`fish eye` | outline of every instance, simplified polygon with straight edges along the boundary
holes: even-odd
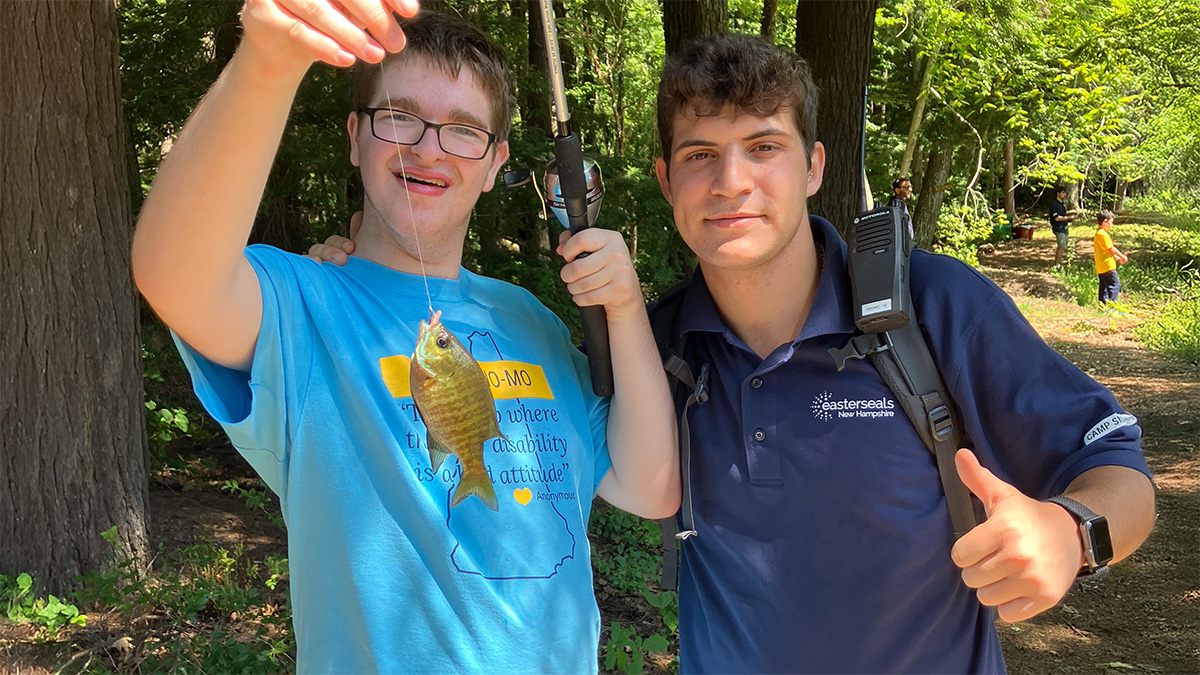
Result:
[[[438,347],[444,349],[448,347],[448,341],[445,335],[439,335],[436,341]]]

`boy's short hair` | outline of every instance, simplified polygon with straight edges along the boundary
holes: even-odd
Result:
[[[1064,193],[1067,191],[1065,186],[1061,185],[1056,185],[1054,190],[1056,195],[1060,193]]]
[[[688,109],[700,116],[716,116],[730,104],[740,111],[758,117],[772,116],[786,107],[790,111],[803,140],[807,158],[811,156],[816,139],[818,93],[807,63],[795,53],[780,48],[758,36],[742,34],[723,34],[690,41],[679,53],[668,58],[663,70],[657,98],[657,122],[665,160],[669,166],[675,118]]]
[[[899,189],[903,183],[907,182],[911,183],[910,177],[902,176],[897,178],[893,181],[892,186],[893,190]]]
[[[514,110],[513,80],[502,51],[490,38],[477,28],[463,20],[447,15],[423,10],[413,19],[400,18],[399,23],[407,39],[405,48],[401,52],[388,54],[383,62],[384,66],[402,59],[421,56],[440,66],[450,77],[458,77],[463,67],[467,67],[480,84],[492,106],[492,131],[500,142],[507,139]],[[356,111],[371,106],[377,93],[382,70],[379,64],[367,63],[359,60],[351,70],[351,88],[352,104]]]
[[[1106,209],[1099,212],[1097,219],[1098,224],[1110,220],[1114,220],[1115,216],[1113,212]]]

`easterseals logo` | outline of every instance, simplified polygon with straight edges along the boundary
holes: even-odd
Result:
[[[811,409],[816,419],[828,421],[837,418],[889,418],[895,416],[895,401],[886,398],[872,399],[860,399],[838,398],[830,392],[825,391],[814,398]]]

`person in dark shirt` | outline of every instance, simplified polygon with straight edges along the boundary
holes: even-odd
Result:
[[[907,177],[898,177],[893,182],[893,193],[888,201],[887,206],[901,209],[901,217],[908,230],[910,239],[914,237],[914,230],[907,204],[907,200],[912,194],[913,190],[911,180]]]
[[[1051,229],[1055,236],[1057,245],[1055,256],[1054,268],[1059,268],[1062,264],[1065,257],[1069,243],[1068,231],[1069,223],[1075,219],[1075,215],[1068,214],[1063,201],[1066,195],[1066,189],[1059,185],[1056,189],[1056,197],[1052,203],[1049,218]]]
[[[877,371],[865,360],[850,361],[840,373],[827,350],[843,346],[855,332],[845,244],[831,223],[807,212],[807,200],[822,187],[826,150],[816,139],[817,92],[804,60],[754,35],[723,35],[692,42],[666,62],[658,95],[658,126],[664,154],[654,168],[680,234],[700,262],[680,306],[679,330],[688,337],[684,358],[694,374],[708,364],[707,400],[689,411],[690,479],[696,534],[682,541],[679,595],[680,673],[877,672],[1004,672],[1004,662],[990,607],[1006,622],[1028,619],[1059,603],[1078,573],[1096,572],[1074,513],[1051,499],[1066,496],[1108,518],[1115,561],[1128,556],[1145,540],[1154,520],[1154,492],[1140,444],[1140,428],[1109,392],[1044,343],[1004,292],[968,265],[946,256],[914,251],[911,261],[914,319],[918,321],[961,413],[963,446],[955,460],[964,483],[986,506],[988,519],[955,542],[936,463]],[[310,251],[326,261],[338,250],[333,240]],[[682,408],[687,393],[680,386],[675,403]]]

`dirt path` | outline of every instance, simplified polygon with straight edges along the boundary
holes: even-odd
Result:
[[[984,272],[1011,294],[1036,329],[1054,348],[1112,390],[1127,410],[1139,418],[1143,431],[1145,452],[1158,486],[1158,520],[1154,531],[1139,551],[1116,567],[1108,578],[1096,583],[1077,584],[1059,606],[1030,621],[998,626],[1011,673],[1200,673],[1200,373],[1194,366],[1172,361],[1144,350],[1132,337],[1132,329],[1140,320],[1135,316],[1111,318],[1071,302],[1070,293],[1047,272],[1053,259],[1053,240],[1045,239],[1002,243],[992,254],[980,257]],[[1076,239],[1076,252],[1090,258],[1090,242]]]

